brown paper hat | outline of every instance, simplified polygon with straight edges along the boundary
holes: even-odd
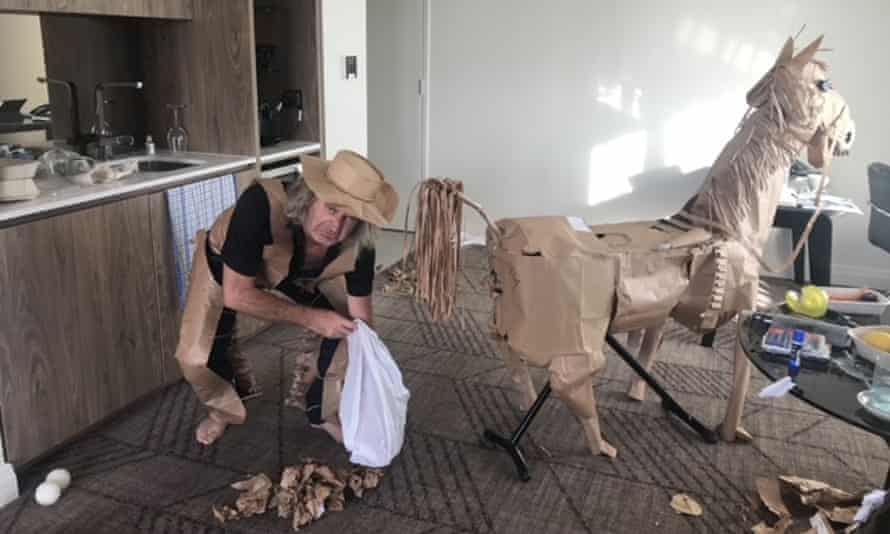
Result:
[[[307,155],[302,158],[303,170],[303,177],[307,185],[322,202],[336,205],[349,215],[380,227],[392,221],[398,205],[398,195],[379,170],[369,161],[357,153],[347,150],[337,152],[333,160],[328,161]]]

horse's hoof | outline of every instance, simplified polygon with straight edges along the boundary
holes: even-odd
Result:
[[[723,437],[725,441],[741,443],[745,444],[753,442],[753,437],[747,430],[740,426],[736,428],[734,435],[732,435],[731,439],[727,439],[723,432],[723,422],[716,427],[715,432],[719,435]]]
[[[617,458],[617,449],[603,439],[600,443],[599,447],[599,451],[594,451],[602,455],[609,457],[611,459]]]

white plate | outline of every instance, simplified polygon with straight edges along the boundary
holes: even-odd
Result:
[[[877,408],[874,404],[874,400],[873,398],[874,392],[871,390],[865,390],[857,393],[857,399],[861,406],[872,415],[884,421],[890,422],[890,412],[886,412]]]
[[[890,304],[890,299],[877,291],[869,290],[877,296],[878,302],[850,301],[839,301],[830,298],[833,296],[854,296],[861,293],[862,288],[826,287],[820,287],[828,293],[829,297],[829,309],[842,313],[849,314],[872,315],[881,315],[886,307]]]

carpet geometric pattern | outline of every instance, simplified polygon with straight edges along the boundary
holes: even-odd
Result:
[[[616,459],[590,456],[578,424],[560,401],[549,398],[525,439],[524,448],[532,467],[532,481],[519,483],[509,457],[479,439],[485,427],[507,434],[521,418],[497,345],[487,336],[491,303],[485,287],[487,261],[480,247],[465,250],[456,317],[444,325],[431,322],[427,311],[407,297],[383,294],[381,276],[374,297],[376,327],[400,366],[411,396],[405,445],[376,491],[306,528],[309,533],[347,532],[439,534],[454,533],[527,533],[748,532],[755,522],[755,477],[789,474],[818,479],[849,490],[881,485],[889,463],[884,441],[829,417],[790,397],[771,402],[755,398],[767,381],[755,370],[742,424],[754,435],[754,443],[708,445],[663,411],[652,394],[641,404],[625,396],[632,372],[615,354],[607,353],[608,364],[595,380],[602,431],[619,452]],[[264,396],[248,402],[247,424],[230,428],[214,447],[200,447],[192,436],[203,411],[188,385],[178,382],[135,404],[21,474],[24,496],[0,511],[0,533],[289,533],[289,523],[272,514],[220,525],[211,517],[210,506],[233,503],[236,493],[228,484],[262,471],[276,479],[282,468],[309,456],[345,467],[348,455],[321,432],[310,428],[302,411],[285,406],[299,337],[294,330],[278,325],[243,346],[263,386]],[[710,427],[720,422],[732,381],[733,324],[720,330],[713,350],[699,346],[697,337],[672,324],[653,371],[679,403]],[[46,509],[33,502],[33,490],[48,470],[58,466],[72,470],[73,484],[57,505]],[[682,492],[692,495],[705,508],[702,518],[679,516],[668,506],[672,495]],[[547,377],[538,370],[532,372],[539,387]]]

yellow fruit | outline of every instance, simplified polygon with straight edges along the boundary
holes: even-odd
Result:
[[[873,331],[865,334],[862,339],[866,343],[872,347],[879,350],[890,353],[890,332],[880,331]]]
[[[809,285],[804,287],[799,294],[794,291],[787,291],[785,300],[788,306],[793,312],[815,318],[821,318],[828,312],[829,297],[826,291],[818,287]]]

